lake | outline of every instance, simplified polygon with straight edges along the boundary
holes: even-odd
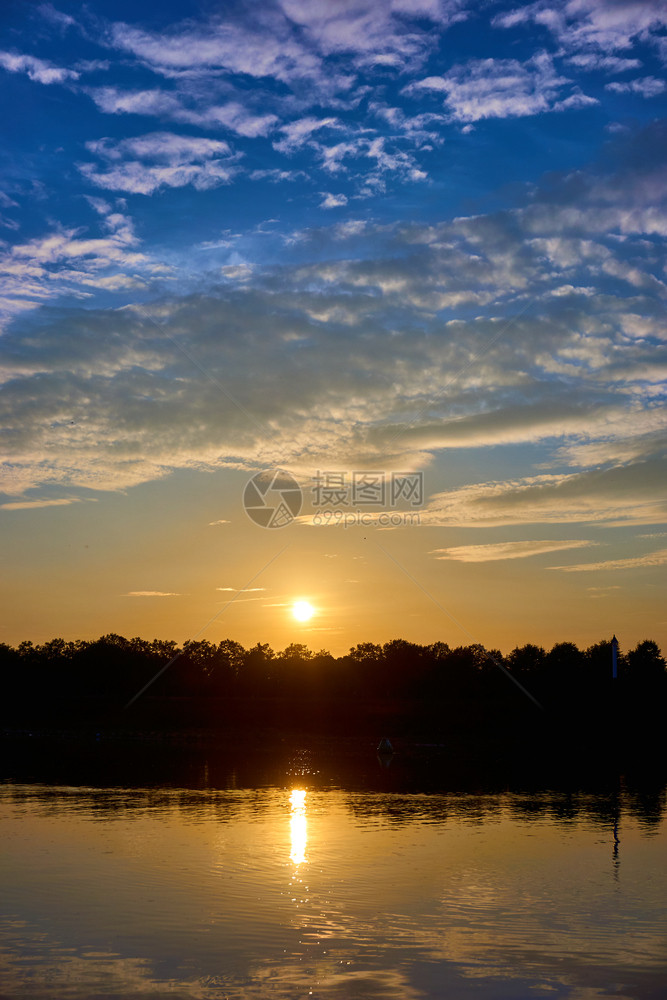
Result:
[[[657,1000],[667,995],[667,842],[664,784],[638,787],[622,775],[608,775],[598,787],[521,787],[521,782],[466,774],[458,781],[437,749],[405,747],[390,760],[378,760],[372,744],[278,745],[256,749],[180,746],[148,740],[93,743],[27,741],[4,752],[0,805],[2,888],[0,935],[0,997],[87,1000],[100,997],[234,1000],[315,998],[365,1000],[576,998],[580,1000]]]

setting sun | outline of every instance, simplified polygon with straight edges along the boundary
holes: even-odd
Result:
[[[294,618],[299,621],[304,622],[308,621],[312,617],[315,612],[315,610],[309,602],[301,600],[294,603],[292,607],[292,613]]]

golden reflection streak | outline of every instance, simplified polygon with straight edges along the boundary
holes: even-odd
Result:
[[[302,789],[292,789],[290,796],[291,814],[290,821],[291,849],[290,858],[293,863],[299,865],[307,861],[305,852],[307,841],[306,791]]]

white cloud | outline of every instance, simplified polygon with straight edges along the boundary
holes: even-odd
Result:
[[[565,98],[556,102],[551,107],[551,111],[560,112],[571,110],[578,110],[586,107],[590,107],[599,103],[598,99],[583,93],[578,87],[574,87],[574,92]]]
[[[349,53],[354,56],[355,66],[371,65],[399,69],[405,71],[420,65],[435,46],[434,32],[422,22],[430,22],[442,30],[469,17],[470,4],[464,0],[343,0],[335,5],[324,5],[316,0],[280,0],[282,7],[290,18],[302,26],[320,51],[327,55]]]
[[[623,0],[617,3],[601,3],[597,0],[567,0],[557,6],[549,0],[539,0],[496,17],[493,22],[497,27],[511,28],[521,24],[537,23],[550,31],[566,53],[601,53],[605,55],[628,50],[636,40],[658,42],[661,32],[667,25],[667,14],[663,0]]]
[[[162,163],[171,164],[187,161],[201,161],[230,155],[231,151],[228,142],[207,138],[188,136],[167,132],[156,132],[116,141],[107,139],[86,142],[86,149],[110,161],[121,160],[129,156],[152,159]]]
[[[87,92],[101,111],[111,114],[138,114],[154,116],[177,117],[181,114],[183,110],[181,102],[175,94],[156,89],[144,90],[124,90],[111,86],[88,88]]]
[[[163,32],[153,32],[122,23],[113,24],[110,33],[110,44],[132,54],[155,71],[169,77],[191,77],[227,73],[243,74],[255,79],[272,78],[296,90],[303,90],[304,83],[318,94],[334,94],[347,91],[354,81],[356,69],[368,65],[403,71],[420,64],[436,44],[436,38],[423,21],[446,26],[465,17],[467,5],[460,0],[341,0],[334,5],[323,5],[317,0],[281,0],[247,10],[242,7],[227,10],[224,17],[214,15],[208,19],[175,24]],[[347,59],[348,68],[340,68],[332,57]]]
[[[356,236],[360,236],[366,231],[368,224],[365,220],[359,219],[349,219],[344,222],[338,223],[333,227],[332,232],[334,239],[341,240],[346,240]]]
[[[283,82],[293,82],[300,79],[317,79],[322,72],[320,58],[302,45],[294,35],[285,19],[266,9],[250,23],[230,19],[213,19],[207,23],[180,25],[174,25],[166,32],[159,34],[137,28],[127,24],[117,23],[111,28],[111,43],[117,48],[130,52],[155,71],[167,76],[198,75],[225,70],[255,78],[272,77]]]
[[[75,26],[76,22],[74,18],[69,15],[57,10],[51,3],[42,3],[37,8],[40,17],[63,29]]]
[[[223,105],[212,106],[198,119],[203,124],[221,124],[240,135],[253,138],[268,135],[274,128],[278,121],[278,117],[274,114],[254,114],[239,101],[230,101]]]
[[[452,120],[466,123],[492,118],[524,117],[552,110],[564,110],[596,103],[594,99],[580,93],[564,94],[563,90],[572,83],[569,79],[557,74],[550,55],[541,51],[523,63],[513,59],[475,59],[454,67],[441,77],[429,77],[408,85],[403,92],[413,96],[425,91],[443,94]]]
[[[0,314],[6,318],[20,311],[32,309],[41,301],[54,299],[61,295],[87,296],[92,293],[83,289],[112,290],[145,288],[145,281],[165,272],[165,266],[137,250],[139,242],[130,218],[101,199],[91,199],[91,206],[101,218],[98,222],[105,236],[86,236],[82,230],[64,228],[0,251],[0,272],[5,292],[4,300],[0,301]]]
[[[439,93],[448,94],[451,86],[446,78],[438,76],[430,76],[409,85],[405,88],[405,93],[413,94],[423,90]],[[493,60],[489,60],[489,63],[493,63]]]
[[[435,555],[436,559],[468,562],[485,562],[529,557],[555,551],[591,546],[593,542],[585,540],[526,540],[520,541],[458,546],[433,550],[430,554]]]
[[[5,208],[14,208],[19,207],[18,203],[4,192],[0,191],[0,205]]]
[[[408,182],[421,182],[427,180],[427,175],[419,168],[415,157],[395,144],[389,145],[388,140],[382,136],[371,137],[364,135],[347,139],[330,146],[313,139],[308,145],[315,151],[323,169],[332,176],[344,175],[359,182],[358,196],[364,197],[384,192],[387,176],[392,175]]]
[[[623,82],[611,82],[606,85],[607,90],[617,93],[636,93],[645,98],[650,98],[658,96],[664,93],[667,89],[667,81],[651,76],[645,77]]]
[[[227,183],[236,175],[238,155],[233,154],[227,142],[208,138],[185,136],[169,132],[156,132],[115,142],[109,139],[90,141],[86,144],[88,150],[112,165],[102,172],[94,164],[80,164],[79,168],[82,174],[95,185],[109,189],[149,195],[165,187],[179,187],[191,185],[200,191]]]
[[[424,112],[420,114],[405,114],[401,108],[386,105],[381,102],[369,102],[369,109],[377,118],[391,126],[392,130],[397,131],[414,142],[419,147],[441,146],[444,141],[444,136],[435,126],[446,123],[448,118],[444,113]]]
[[[640,68],[642,64],[641,60],[636,58],[602,55],[597,52],[577,53],[567,58],[568,63],[578,68],[590,71],[603,71],[609,73],[619,73]]]
[[[345,206],[348,201],[347,197],[344,194],[322,193],[324,197],[319,207],[329,209]]]
[[[308,176],[305,172],[298,170],[282,170],[275,167],[270,169],[262,169],[254,170],[248,175],[251,180],[266,180],[271,183],[294,182],[300,180],[307,180]]]
[[[48,85],[56,83],[63,83],[69,80],[77,80],[80,74],[74,70],[58,67],[47,61],[25,54],[17,54],[4,51],[0,53],[0,66],[12,73],[26,73],[32,81]]]
[[[223,127],[243,136],[253,138],[268,135],[279,121],[274,113],[256,113],[238,100],[231,100],[221,104],[211,103],[209,94],[183,94],[156,89],[144,90],[122,90],[115,87],[88,88],[88,93],[102,112],[113,114],[134,114],[164,118],[178,122],[206,127]]]
[[[290,154],[296,151],[312,138],[314,133],[324,128],[342,128],[336,118],[326,118],[320,119],[310,116],[287,123],[280,127],[283,138],[273,143],[274,148],[280,152]]]
[[[49,234],[45,237],[38,237],[24,244],[18,244],[12,249],[13,256],[48,263],[69,259],[93,256],[98,259],[101,254],[107,261],[120,258],[125,259],[129,247],[135,243],[135,238],[95,238],[83,239],[77,238],[77,231],[72,229]]]
[[[413,72],[437,46],[438,31],[468,16],[465,0],[344,0],[325,7],[318,0],[294,3],[290,0],[271,0],[258,6],[236,5],[157,30],[120,22],[108,26],[106,45],[137,61],[170,82],[170,88],[124,92],[111,87],[88,90],[101,109],[111,113],[149,114],[206,128],[228,128],[247,139],[270,135],[287,116],[302,115],[283,126],[282,137],[275,144],[277,151],[290,154],[303,144],[310,119],[303,114],[308,108],[347,110],[357,107],[374,85],[367,74]],[[425,142],[423,123],[412,125],[407,115],[402,129],[416,141]],[[322,120],[333,127],[335,119],[329,116]]]
[[[222,275],[228,280],[236,282],[245,282],[253,275],[253,267],[247,263],[240,261],[241,262],[225,265],[220,270]]]
[[[106,216],[112,213],[112,207],[110,203],[101,198],[84,194],[84,197],[89,204],[99,215]]]

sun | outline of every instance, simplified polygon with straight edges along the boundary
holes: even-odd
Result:
[[[303,600],[299,600],[294,603],[292,607],[292,614],[295,619],[301,622],[305,622],[311,619],[315,612],[315,610],[309,602]]]

